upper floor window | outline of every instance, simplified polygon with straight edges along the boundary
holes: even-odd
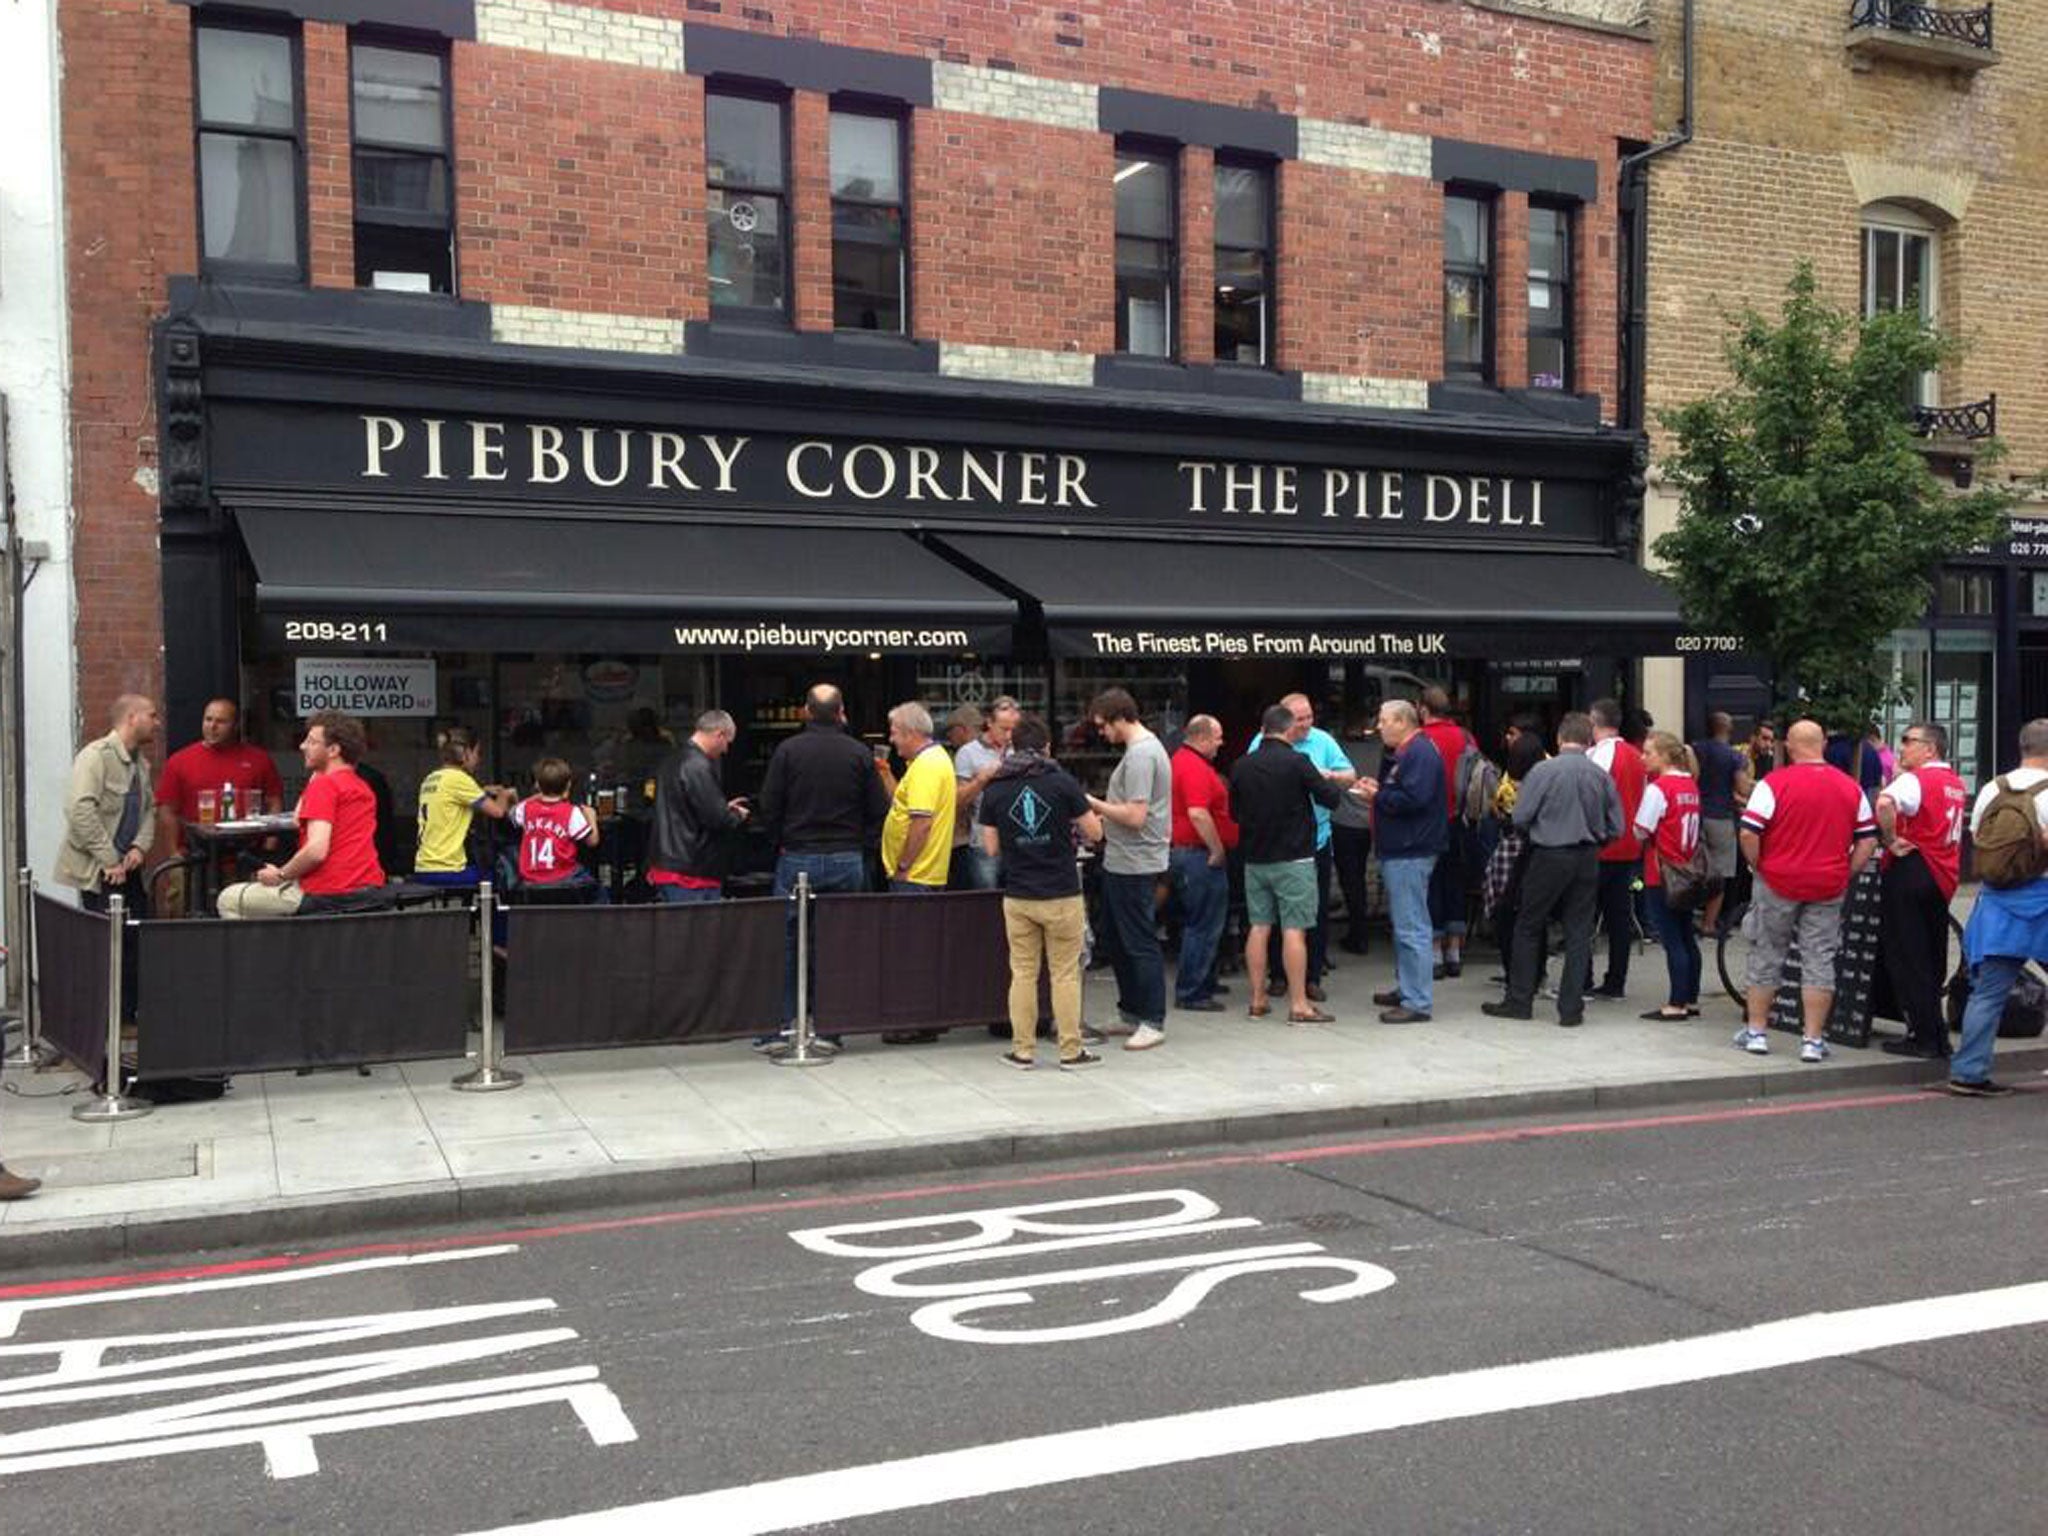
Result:
[[[1217,361],[1266,366],[1272,361],[1273,175],[1271,166],[1218,162],[1215,167],[1215,302],[1214,355]]]
[[[1861,256],[1862,311],[1866,318],[1885,313],[1907,312],[1931,324],[1936,320],[1936,267],[1937,233],[1932,223],[1902,204],[1878,203],[1864,209]],[[1937,402],[1938,376],[1931,371],[1922,376],[1910,405],[1931,406]]]
[[[1572,283],[1572,212],[1566,207],[1531,203],[1529,212],[1527,357],[1530,383],[1533,387],[1566,390],[1573,388]]]
[[[899,117],[834,110],[830,118],[830,170],[833,230],[833,295],[835,328],[903,334],[906,330],[907,305],[903,125]]]
[[[299,41],[297,31],[204,19],[194,28],[201,251],[206,270],[257,276],[303,278],[303,151],[299,88]]]
[[[355,274],[357,286],[448,294],[454,291],[452,200],[446,58],[439,52],[357,42],[351,47]]]
[[[1443,231],[1444,328],[1444,376],[1489,382],[1493,381],[1493,204],[1490,197],[1466,193],[1446,192]]]
[[[785,103],[773,98],[712,91],[706,95],[708,274],[713,315],[787,318],[789,312],[787,188]]]
[[[1165,154],[1119,148],[1115,159],[1115,230],[1116,350],[1121,353],[1164,358],[1174,356],[1176,339],[1174,298],[1177,266],[1175,161]]]

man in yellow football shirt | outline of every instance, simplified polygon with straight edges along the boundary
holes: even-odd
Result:
[[[881,853],[891,892],[938,892],[947,888],[956,805],[956,786],[953,765],[944,748],[933,739],[933,720],[923,705],[913,702],[897,705],[888,715],[890,743],[908,767],[897,785],[882,832]]]

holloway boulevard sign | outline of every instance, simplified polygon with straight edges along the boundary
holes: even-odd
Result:
[[[225,401],[214,408],[210,450],[216,487],[442,496],[459,501],[588,504],[593,510],[656,509],[872,513],[930,521],[966,519],[1127,527],[1168,526],[1240,533],[1310,532],[1371,542],[1448,541],[1593,546],[1609,538],[1610,479],[1518,476],[1447,464],[1421,468],[1334,453],[1315,459],[1248,459],[1112,451],[1080,452],[771,433],[703,432],[549,421],[260,407]]]

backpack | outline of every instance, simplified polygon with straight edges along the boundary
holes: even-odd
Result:
[[[1469,741],[1461,750],[1456,763],[1457,805],[1463,820],[1469,825],[1478,825],[1491,816],[1493,800],[1500,783],[1500,769]]]
[[[2035,802],[2048,785],[2048,780],[2027,790],[2015,789],[2006,775],[1995,779],[1996,793],[1987,806],[1972,841],[1975,874],[1986,885],[1999,890],[2021,887],[2048,872],[2048,850],[2044,850]]]

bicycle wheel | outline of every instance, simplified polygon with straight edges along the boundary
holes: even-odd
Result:
[[[1748,904],[1744,902],[1725,905],[1721,914],[1724,928],[1715,945],[1715,964],[1724,991],[1739,1009],[1747,1007],[1747,989],[1746,980],[1749,943],[1743,931]]]

